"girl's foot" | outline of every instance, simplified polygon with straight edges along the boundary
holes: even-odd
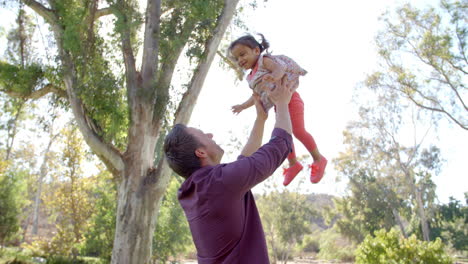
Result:
[[[284,180],[283,185],[286,186],[290,183],[303,168],[303,167],[300,162],[296,162],[295,164],[288,168],[285,168],[283,173],[284,177]]]
[[[311,169],[311,174],[310,179],[312,183],[318,183],[322,178],[323,177],[325,168],[327,164],[327,159],[324,157],[322,155],[320,160],[315,162],[309,166]]]

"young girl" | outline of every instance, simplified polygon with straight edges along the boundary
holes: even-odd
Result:
[[[290,84],[291,89],[296,90],[298,86],[298,78],[308,73],[289,57],[282,55],[273,56],[268,53],[261,53],[269,48],[269,44],[261,33],[261,44],[251,35],[246,35],[232,42],[229,47],[229,51],[240,67],[246,70],[251,70],[247,77],[248,84],[252,90],[260,96],[263,107],[267,111],[273,106],[265,91],[267,89],[274,89],[274,82],[279,81],[285,74]],[[289,109],[294,136],[302,142],[313,158],[314,162],[310,165],[311,171],[310,179],[312,183],[318,183],[323,176],[327,162],[326,158],[321,155],[313,138],[305,129],[304,124],[304,104],[298,93],[294,91],[289,104]],[[293,145],[292,152],[288,155],[289,167],[283,171],[284,179],[283,185],[287,186],[304,167],[297,161]],[[254,99],[252,95],[246,102],[232,107],[233,113],[239,113],[245,109],[254,105]]]

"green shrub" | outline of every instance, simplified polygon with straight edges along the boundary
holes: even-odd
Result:
[[[95,187],[95,188],[92,192],[95,198],[94,205],[94,211],[91,219],[89,228],[85,231],[85,240],[80,246],[80,254],[83,255],[97,257],[104,259],[110,262],[115,232],[116,220],[116,209],[117,201],[116,197],[117,193],[116,186],[109,173],[103,170],[98,177],[103,180],[99,180]]]
[[[19,240],[18,233],[20,229],[20,221],[21,209],[26,202],[25,195],[24,195],[26,187],[25,180],[24,180],[27,176],[28,171],[16,170],[7,170],[8,163],[4,161],[0,161],[0,246],[7,244],[7,242],[14,242],[14,240]]]
[[[303,252],[309,253],[313,252],[314,253],[318,253],[320,250],[320,243],[318,238],[317,235],[305,235],[303,239],[299,249]]]
[[[450,264],[454,262],[451,259],[444,251],[444,246],[439,238],[432,242],[426,242],[418,240],[414,235],[408,238],[403,237],[398,230],[393,229],[388,232],[384,229],[375,232],[375,237],[368,235],[362,243],[361,243],[356,251],[356,264],[368,264],[366,263],[381,264],[395,263],[402,264]]]
[[[346,238],[341,235],[334,229],[328,229],[320,234],[320,250],[317,257],[321,259],[334,260],[346,261],[347,262],[354,261],[354,257],[355,245]]]
[[[29,264],[33,263],[31,261],[30,263],[31,257],[28,253],[28,251],[15,247],[4,247],[0,248],[0,263],[4,264],[8,263],[12,264],[16,263],[17,264],[19,263],[24,264]]]

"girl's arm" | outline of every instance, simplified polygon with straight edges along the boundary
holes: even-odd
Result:
[[[276,62],[271,58],[267,56],[263,56],[263,62],[264,68],[271,72],[263,77],[264,82],[265,81],[270,82],[274,82],[278,81],[283,77],[285,73],[286,67]]]
[[[233,113],[237,114],[244,110],[254,105],[255,104],[255,100],[253,94],[248,100],[241,104],[235,105],[231,108]]]

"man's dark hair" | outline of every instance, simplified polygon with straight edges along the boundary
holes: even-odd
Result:
[[[201,163],[199,159],[195,154],[195,150],[199,147],[201,147],[201,145],[195,137],[187,132],[187,127],[182,124],[176,124],[171,130],[168,134],[165,139],[164,146],[164,151],[165,157],[171,169],[179,175],[187,179],[192,173],[201,168]]]

